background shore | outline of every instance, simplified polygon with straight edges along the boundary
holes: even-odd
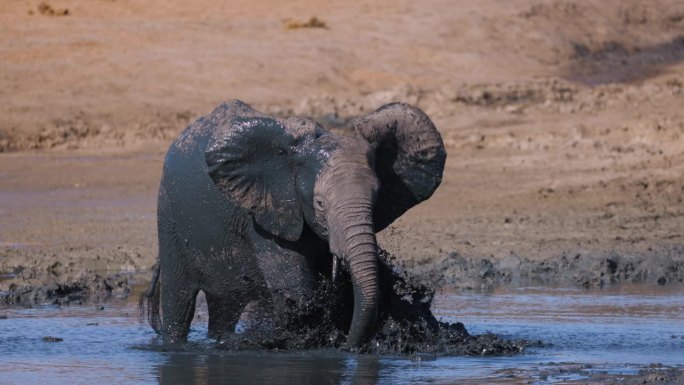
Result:
[[[310,116],[329,128],[344,131],[350,118],[396,100],[417,104],[434,120],[447,145],[448,159],[442,185],[431,199],[413,209],[379,236],[381,245],[419,277],[452,287],[486,288],[501,284],[526,282],[562,285],[601,286],[622,282],[681,283],[684,277],[684,5],[678,1],[536,1],[421,2],[391,1],[352,4],[315,1],[200,3],[64,0],[42,5],[36,1],[0,3],[0,117],[0,289],[8,303],[38,300],[54,295],[98,291],[126,293],[130,285],[125,273],[149,270],[156,258],[156,197],[165,147],[189,122],[209,112],[222,100],[238,98],[270,114]]]

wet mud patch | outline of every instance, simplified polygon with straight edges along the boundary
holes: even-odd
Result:
[[[430,309],[435,291],[428,286],[412,284],[405,273],[391,262],[390,254],[382,253],[381,276],[381,287],[382,299],[376,333],[361,347],[349,349],[358,353],[401,355],[411,355],[420,359],[434,355],[455,355],[478,356],[510,355],[522,353],[527,346],[543,346],[542,341],[510,340],[490,333],[471,335],[462,323],[448,323],[437,320]],[[222,337],[216,345],[222,350],[290,350],[332,348],[346,349],[346,332],[349,328],[353,312],[353,291],[349,274],[343,273],[341,278],[335,285],[326,280],[320,281],[316,297],[299,306],[287,299],[275,300],[272,308],[255,310],[250,319],[244,323],[242,331]]]
[[[675,385],[684,383],[684,371],[680,368],[670,367],[657,364],[653,364],[648,367],[638,370],[636,374],[630,374],[618,376],[608,372],[601,372],[595,373],[590,376],[590,380],[586,382],[589,385],[596,385],[603,384],[607,385],[620,384],[628,385],[645,384],[652,384]]]
[[[101,301],[112,296],[127,296],[133,290],[129,282],[129,274],[118,273],[112,274],[102,274],[94,272],[87,272],[76,278],[69,277],[65,279],[58,279],[53,276],[44,277],[38,281],[34,278],[25,280],[22,276],[34,274],[35,272],[25,272],[20,270],[5,283],[6,290],[0,292],[0,306],[30,306],[38,304],[64,305],[71,304],[81,304],[91,301]],[[33,281],[36,283],[26,283]]]
[[[547,285],[592,288],[600,288],[624,283],[641,284],[656,284],[661,286],[684,283],[684,261],[681,257],[683,251],[681,246],[659,248],[646,254],[624,254],[613,252],[599,254],[567,253],[544,260],[532,260],[514,255],[499,259],[484,257],[466,257],[457,252],[449,253],[437,263],[412,266],[412,271],[421,281],[434,286],[470,290],[490,290],[497,287],[511,286]]]
[[[144,282],[149,280],[149,272],[139,271],[145,257],[134,248],[120,247],[112,249],[85,247],[56,247],[51,250],[42,250],[36,246],[26,247],[19,245],[1,248],[0,253],[0,307],[9,306],[18,306],[82,304],[89,302],[99,302],[114,297],[127,297],[133,290],[134,281]]]
[[[510,378],[530,378],[547,383],[562,383],[592,385],[604,385],[623,384],[627,385],[646,384],[657,384],[670,385],[681,384],[684,379],[684,370],[676,367],[652,364],[647,367],[634,367],[626,366],[621,369],[614,368],[610,369],[588,364],[561,364],[544,365],[532,369],[528,368],[522,369],[503,369],[499,373]]]
[[[651,46],[631,48],[616,42],[608,42],[595,49],[580,43],[574,44],[575,58],[567,68],[565,77],[569,80],[592,86],[616,83],[629,83],[647,79],[665,72],[669,66],[675,65],[684,61],[684,36],[680,36],[667,42]]]

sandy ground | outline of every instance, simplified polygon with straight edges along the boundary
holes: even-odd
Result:
[[[41,7],[38,1],[0,2],[0,167],[0,292],[20,290],[38,299],[29,288],[51,283],[53,292],[96,283],[108,290],[126,290],[126,278],[106,282],[109,273],[148,270],[156,258],[155,200],[165,148],[187,123],[212,110],[220,101],[238,98],[272,114],[312,116],[328,127],[343,130],[349,118],[396,100],[417,104],[432,117],[446,142],[448,159],[442,185],[430,200],[415,208],[378,237],[384,247],[411,268],[450,285],[468,287],[509,282],[525,267],[530,275],[542,274],[546,268],[568,273],[539,277],[549,283],[599,285],[622,281],[670,283],[683,281],[684,269],[684,4],[680,1],[469,1],[377,1],[373,2],[291,1],[182,2],[178,1],[60,0]],[[305,26],[313,15],[325,24],[322,28]]]

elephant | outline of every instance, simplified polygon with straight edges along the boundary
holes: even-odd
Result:
[[[410,208],[430,197],[441,182],[446,156],[442,139],[433,122],[419,108],[403,103],[388,104],[365,116],[356,118],[349,134],[329,132],[312,120],[304,118],[276,118],[258,111],[237,99],[224,103],[186,128],[170,146],[165,158],[159,191],[157,212],[159,252],[152,282],[145,295],[149,322],[166,343],[186,342],[198,292],[203,291],[207,299],[209,336],[217,338],[233,331],[248,303],[265,298],[300,303],[310,297],[318,274],[333,280],[339,265],[343,265],[349,273],[353,295],[353,311],[346,341],[348,347],[360,347],[375,332],[380,298],[376,233],[384,229]]]

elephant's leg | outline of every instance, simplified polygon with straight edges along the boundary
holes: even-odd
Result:
[[[270,295],[269,306],[262,308],[268,312],[259,314],[263,325],[272,325],[276,327],[283,327],[289,330],[303,326],[312,322],[312,313],[321,313],[312,305],[312,301],[315,295],[316,285],[314,272],[305,256],[291,250],[273,247],[267,252],[256,256]]]
[[[213,295],[210,293],[206,293],[207,303],[209,315],[208,330],[209,337],[217,339],[221,339],[222,337],[234,332],[237,323],[247,303],[243,300],[239,299],[240,295]]]
[[[162,336],[165,343],[185,342],[187,338],[195,310],[196,298],[199,291],[191,280],[183,267],[177,266],[162,265],[161,270],[161,289],[162,323]]]
[[[271,293],[279,293],[281,297],[300,303],[309,300],[314,293],[315,285],[315,280],[314,273],[306,257],[300,254],[290,250],[275,247],[266,253],[261,254],[257,257],[260,269],[266,282],[267,287]]]

